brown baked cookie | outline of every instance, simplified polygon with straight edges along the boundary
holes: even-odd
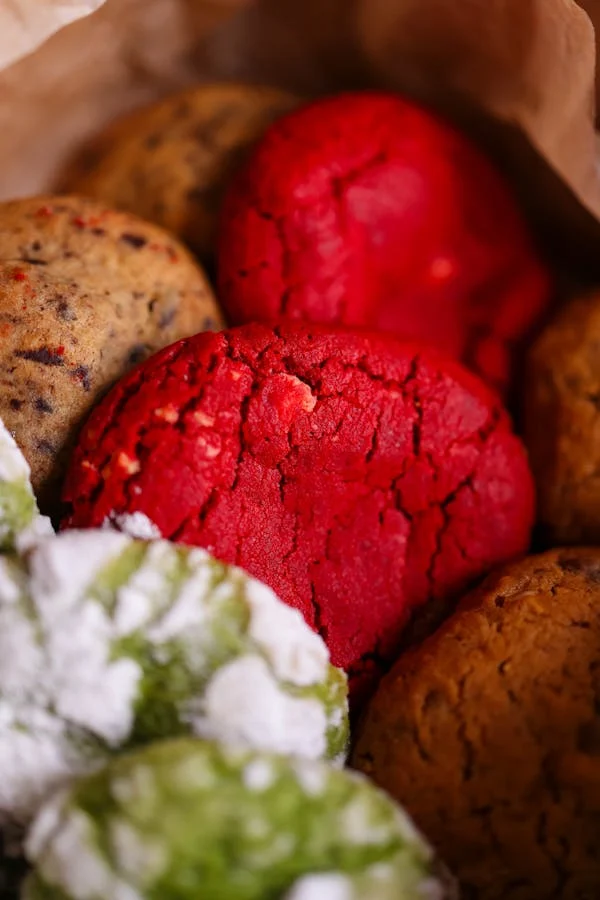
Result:
[[[600,549],[555,550],[506,567],[467,597],[455,615],[421,646],[406,653],[384,679],[360,727],[352,762],[400,801],[440,851],[463,884],[465,898],[527,900],[598,900],[600,887]]]
[[[524,431],[537,486],[540,524],[543,537],[550,543],[600,543],[600,293],[574,301],[561,311],[529,351],[525,388]]]
[[[66,189],[99,198],[113,206],[134,212],[173,231],[203,259],[212,257],[217,219],[222,196],[232,174],[251,145],[255,143],[272,122],[297,104],[297,100],[289,94],[270,88],[236,84],[217,84],[201,86],[169,98],[120,121],[86,149],[66,177]]]
[[[221,326],[220,313],[203,273],[183,247],[163,230],[125,213],[111,211],[93,201],[70,197],[40,197],[0,204],[0,416],[16,438],[32,468],[32,480],[44,511],[53,511],[69,449],[86,414],[107,388],[127,370],[160,348],[184,336]]]

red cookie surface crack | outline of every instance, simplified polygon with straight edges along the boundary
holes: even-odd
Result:
[[[64,524],[73,527],[98,526],[123,514],[144,513],[167,538],[205,547],[221,559],[238,564],[270,585],[327,639],[334,662],[350,671],[355,692],[366,687],[394,655],[404,628],[416,609],[444,605],[495,564],[526,552],[533,516],[533,490],[525,454],[495,396],[458,365],[391,336],[355,334],[286,322],[276,327],[250,325],[217,334],[200,334],[162,351],[121,381],[91,416],[73,458],[63,497],[70,509]]]

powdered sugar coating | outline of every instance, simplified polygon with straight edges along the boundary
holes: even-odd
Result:
[[[69,731],[61,720],[49,713],[30,707],[24,707],[19,717],[3,704],[0,714],[0,764],[2,772],[0,791],[0,824],[23,824],[34,814],[40,803],[57,788],[71,780],[73,776],[90,770],[83,740],[79,754],[75,748],[75,731]]]
[[[63,900],[89,900],[118,895],[124,875],[133,897],[177,896],[181,900],[219,900],[236,895],[242,882],[245,897],[255,900],[264,896],[293,900],[448,900],[454,896],[451,884],[437,873],[438,866],[430,847],[414,829],[408,840],[398,821],[406,816],[388,797],[363,778],[320,762],[233,748],[216,743],[186,739],[159,743],[114,759],[108,766],[48,803],[34,825],[26,850],[35,870],[25,893],[25,900],[44,900],[48,895]],[[350,809],[357,821],[350,841],[343,831]],[[89,861],[85,872],[81,872],[81,859]],[[322,785],[318,795],[311,786]]]
[[[48,519],[40,515],[30,482],[30,468],[12,435],[0,419],[0,550],[4,551],[16,548],[22,551],[32,544],[41,535],[52,533],[52,527]]]
[[[40,515],[36,515],[29,525],[15,535],[15,548],[18,553],[25,553],[40,541],[40,540],[54,535],[54,530],[50,518]]]
[[[339,873],[325,873],[305,876],[296,882],[290,891],[285,895],[284,900],[356,900],[356,898],[350,878]]]
[[[321,680],[325,675],[329,661],[329,655],[326,646],[316,633],[309,629],[299,628],[300,622],[304,623],[301,613],[281,604],[272,590],[260,582],[253,579],[248,585],[247,598],[252,611],[248,633],[265,652],[277,677],[302,686],[307,686]],[[298,640],[302,633],[302,641]]]
[[[363,874],[351,876],[336,872],[319,873],[305,876],[297,881],[285,895],[283,900],[367,900],[397,900],[407,898],[411,900],[443,900],[453,895],[447,885],[437,878],[427,877],[413,884],[399,892],[396,873],[392,865],[384,863],[373,866]]]
[[[121,554],[129,544],[129,539],[120,533],[100,531],[93,534],[72,531],[41,542],[34,547],[28,558],[29,590],[42,615],[47,617],[68,614],[78,605],[100,572]]]
[[[113,900],[143,900],[142,894],[135,890],[114,872],[99,853],[94,852],[92,823],[84,814],[76,813],[67,819],[61,819],[61,811],[60,804],[66,802],[66,795],[62,794],[58,801],[46,808],[32,832],[29,844],[30,852],[43,848],[45,839],[52,837],[52,830],[61,822],[60,839],[53,844],[53,852],[46,863],[49,878],[55,883],[62,884],[67,881],[72,885],[73,895],[81,900],[91,900],[99,896],[109,897]]]
[[[12,482],[20,480],[28,481],[30,477],[30,468],[12,435],[2,422],[0,426],[0,481],[7,482]]]
[[[238,569],[221,565],[202,550],[179,547],[164,541],[141,542],[114,530],[74,531],[40,539],[24,557],[0,556],[0,764],[4,776],[0,785],[0,820],[27,821],[45,795],[75,773],[88,770],[124,744],[141,743],[182,731],[235,744],[312,757],[344,755],[347,732],[346,679],[329,665],[325,646],[296,613]],[[264,613],[269,611],[277,627],[268,636]],[[283,650],[278,656],[279,627]]]
[[[256,759],[249,763],[244,770],[243,775],[244,784],[247,789],[253,791],[263,791],[271,787],[276,777],[274,769],[269,760],[261,759]]]
[[[103,527],[110,528],[114,528],[132,537],[144,540],[160,539],[161,535],[160,531],[156,525],[144,514],[138,511],[130,514],[112,514],[106,518]]]
[[[245,656],[237,659],[224,666],[216,673],[207,686],[204,696],[191,708],[189,720],[195,733],[204,738],[224,740],[228,743],[238,743],[283,754],[295,754],[315,759],[327,754],[327,715],[323,704],[315,697],[300,698],[292,695],[270,670],[265,660],[256,656]]]

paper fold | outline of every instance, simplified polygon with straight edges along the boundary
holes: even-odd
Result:
[[[51,188],[55,174],[77,147],[114,117],[195,82],[225,77],[267,82],[312,94],[361,86],[400,88],[451,115],[504,162],[525,202],[555,234],[555,240],[590,250],[586,255],[600,259],[600,168],[595,128],[596,40],[593,23],[600,24],[600,0],[449,0],[262,0],[105,0],[5,0],[0,5],[0,66],[32,49],[54,31],[62,29],[31,54],[0,74],[0,198]],[[64,24],[99,7],[94,15],[63,28]]]
[[[0,7],[0,69],[5,68],[36,49],[49,37],[67,25],[90,14],[100,7],[105,0],[2,0]]]

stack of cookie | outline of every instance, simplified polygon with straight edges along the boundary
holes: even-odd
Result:
[[[399,95],[364,92],[304,104],[281,91],[215,84],[187,92],[118,124],[86,148],[61,179],[67,194],[12,202],[0,208],[1,414],[33,471],[5,434],[0,489],[4,554],[0,597],[7,665],[0,669],[0,695],[8,712],[0,736],[7,788],[0,795],[0,824],[18,839],[35,818],[25,846],[33,870],[24,889],[29,900],[150,900],[158,895],[180,900],[384,900],[452,897],[455,887],[436,857],[450,865],[466,898],[594,898],[600,891],[596,838],[600,672],[597,651],[600,550],[571,546],[600,538],[596,420],[600,408],[594,296],[562,309],[554,322],[554,280],[506,182],[487,158],[451,125]],[[363,776],[344,771],[350,695],[351,763]],[[512,423],[525,395],[523,443]],[[33,492],[62,534],[38,516]]]

